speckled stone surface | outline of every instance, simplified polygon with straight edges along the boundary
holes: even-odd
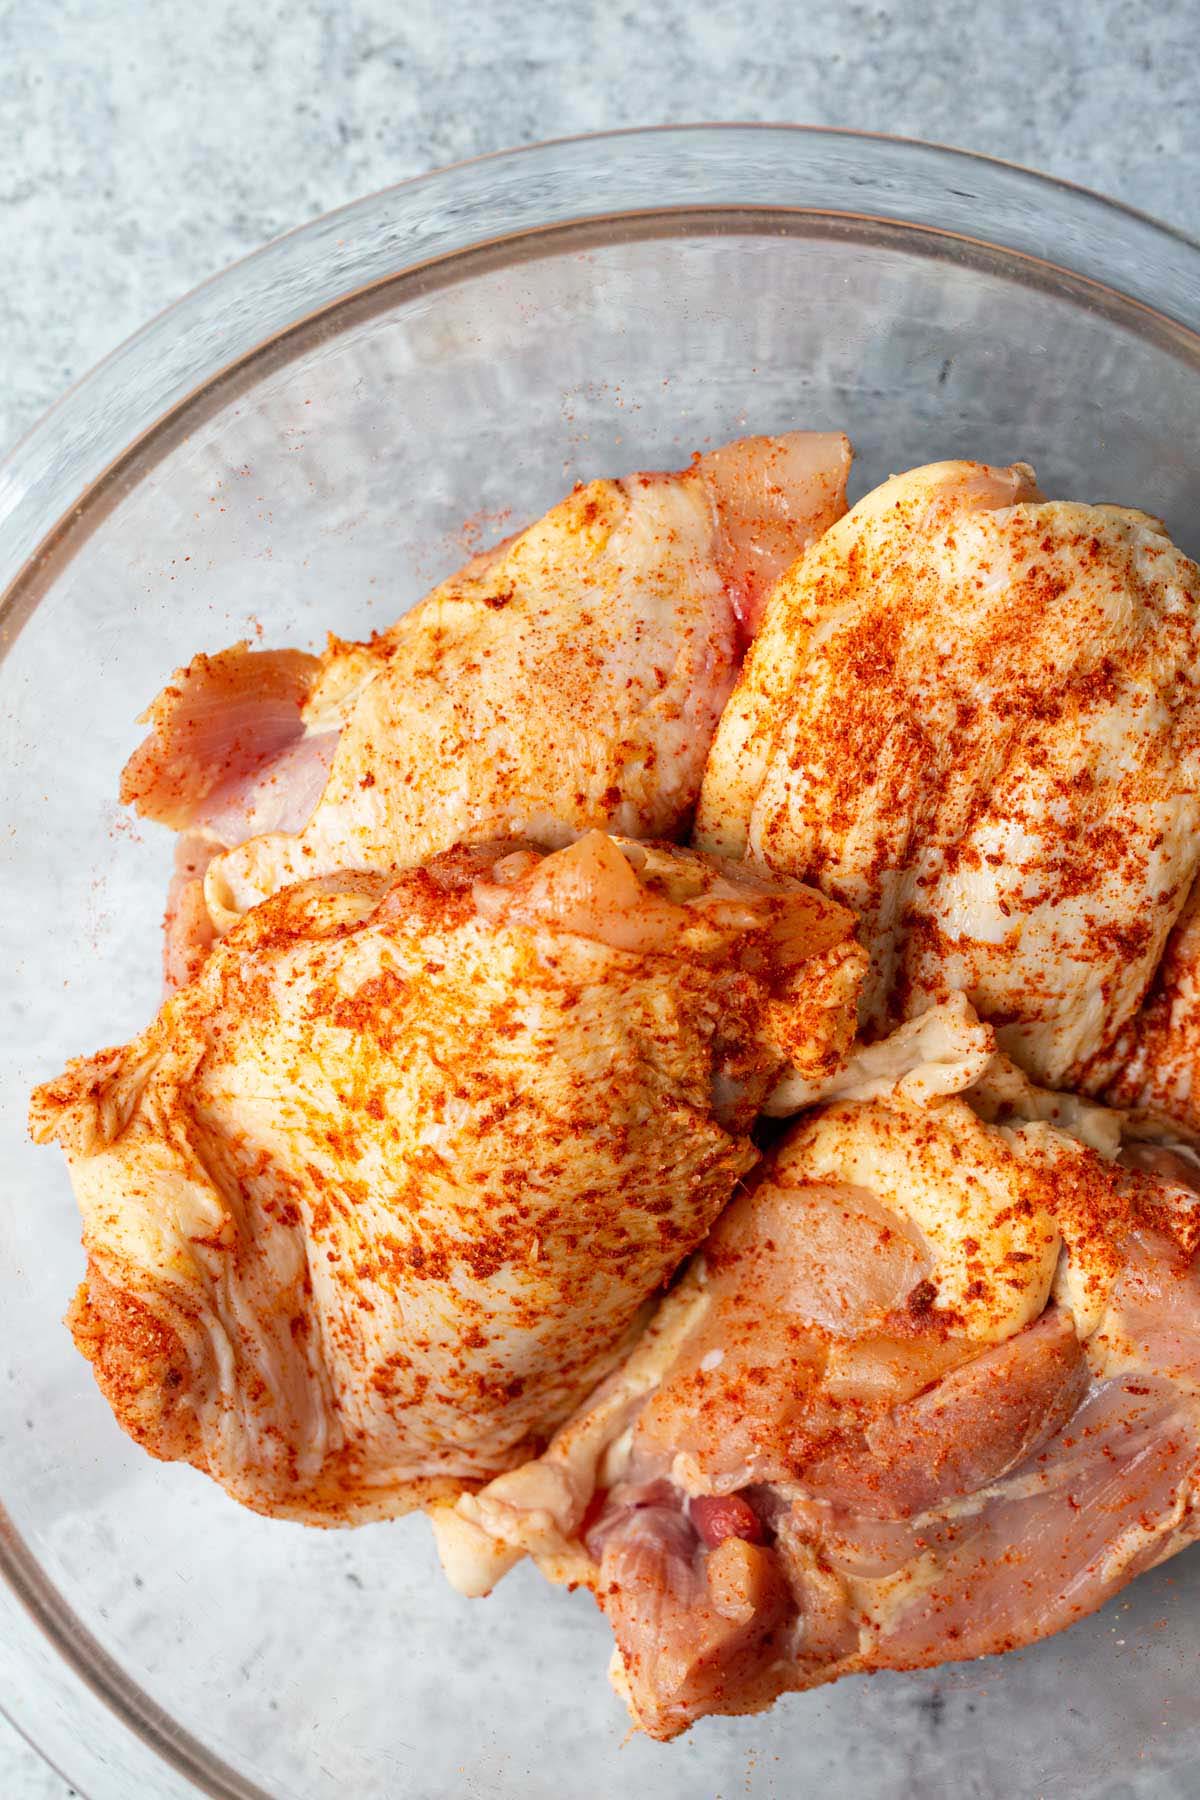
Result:
[[[35,1751],[31,1749],[6,1720],[0,1717],[0,1793],[10,1800],[74,1800],[79,1791],[63,1782]]]
[[[779,0],[661,0],[653,7],[498,0],[465,9],[437,0],[369,0],[302,7],[214,0],[193,9],[147,0],[0,0],[0,451],[9,445],[65,387],[156,310],[269,237],[365,192],[447,161],[540,138],[623,125],[722,117],[835,124],[922,136],[1021,161],[1107,192],[1200,234],[1200,135],[1195,128],[1195,0],[1095,0],[1086,9],[1057,0],[1017,0],[990,10],[973,0],[820,7]],[[7,1800],[59,1800],[72,1792],[0,1720],[0,1794]]]

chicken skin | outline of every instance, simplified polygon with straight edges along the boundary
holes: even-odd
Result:
[[[1127,1024],[1108,1053],[1098,1057],[1087,1073],[1086,1084],[1091,1091],[1102,1091],[1109,1103],[1172,1125],[1194,1143],[1200,1143],[1200,882],[1196,884],[1169,939],[1143,1006]]]
[[[909,1668],[1010,1649],[1067,1626],[1200,1532],[1200,1196],[1162,1147],[1122,1146],[1119,1115],[1030,1087],[960,1000],[906,1028],[892,1044],[893,1068],[860,1065],[850,1092],[791,1129],[724,1214],[636,1351],[538,1461],[435,1510],[446,1569],[467,1591],[480,1591],[525,1549],[555,1578],[591,1586],[617,1637],[614,1679],[645,1731],[669,1739],[705,1713],[758,1711],[782,1693],[873,1668]]]
[[[403,870],[457,843],[518,835],[557,848],[591,827],[647,839],[682,836],[690,825],[707,751],[767,587],[844,508],[850,446],[842,435],[794,434],[741,440],[698,458],[683,473],[589,482],[507,543],[475,558],[386,632],[365,643],[332,643],[324,658],[235,648],[182,669],[146,715],[152,731],[126,768],[121,796],[148,817],[188,832],[168,916],[167,983],[199,966],[211,943],[250,907],[290,883],[345,869]]]
[[[1144,513],[1041,499],[1029,468],[945,462],[894,478],[861,501],[780,579],[716,736],[705,773],[694,841],[812,882],[859,913],[872,962],[861,1013],[864,1033],[875,1036],[956,990],[967,993],[1008,1054],[1038,1080],[1056,1087],[1098,1086],[1117,1037],[1140,1006],[1200,861],[1200,572]]]
[[[550,855],[522,842],[459,848],[401,876],[353,871],[293,885],[244,917],[134,1043],[77,1062],[33,1097],[34,1135],[63,1145],[82,1212],[88,1268],[70,1323],[120,1423],[155,1456],[190,1461],[266,1513],[326,1524],[390,1515],[527,1459],[630,1346],[650,1299],[706,1234],[756,1156],[749,1128],[780,1083],[820,1087],[845,1061],[864,961],[847,912],[813,891],[684,850],[617,842],[596,831]]]

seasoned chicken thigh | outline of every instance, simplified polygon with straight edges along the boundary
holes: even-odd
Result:
[[[520,843],[456,849],[403,876],[346,872],[293,886],[247,915],[134,1043],[78,1062],[34,1095],[34,1134],[63,1144],[83,1215],[88,1267],[70,1322],[121,1424],[156,1456],[189,1460],[260,1511],[326,1524],[389,1514],[527,1459],[629,1346],[647,1302],[703,1237],[756,1157],[749,1126],[780,1082],[821,1087],[845,1060],[864,961],[849,914],[817,893],[683,850],[623,843],[593,832],[553,855]]]
[[[1092,1611],[1129,1579],[1200,1534],[1200,1197],[1161,1147],[1120,1152],[1119,1115],[1030,1087],[961,1002],[927,1015],[891,1045],[891,1070],[869,1051],[845,1082],[859,1097],[836,1101],[793,1129],[727,1210],[636,1351],[538,1461],[435,1510],[446,1569],[467,1591],[483,1589],[524,1549],[557,1579],[590,1584],[611,1622],[618,1647],[614,1678],[643,1729],[668,1739],[704,1713],[756,1711],[784,1692],[871,1668],[905,1668],[995,1652],[1033,1641]]]
[[[194,966],[211,941],[250,906],[291,882],[345,869],[407,868],[456,843],[517,835],[558,847],[593,826],[643,838],[675,837],[689,827],[708,748],[763,594],[778,573],[844,510],[850,447],[841,435],[795,434],[742,440],[699,458],[681,475],[642,474],[580,486],[542,519],[493,551],[478,556],[388,631],[366,643],[333,643],[323,659],[236,649],[181,670],[147,715],[153,731],[126,769],[122,795],[145,816],[201,833],[219,852],[203,860],[190,843],[168,923],[169,973]]]
[[[812,881],[859,913],[871,961],[861,1023],[874,1035],[956,990],[966,991],[1015,1061],[1052,1086],[1080,1086],[1140,1004],[1200,861],[1200,571],[1172,545],[1159,522],[1127,509],[1041,500],[1029,469],[946,462],[898,476],[865,498],[781,578],[712,745],[695,829],[698,844]]]

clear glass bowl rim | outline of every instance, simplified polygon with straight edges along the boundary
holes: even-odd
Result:
[[[490,154],[399,183],[300,225],[200,284],[131,336],[65,394],[0,463],[0,655],[60,561],[68,526],[101,517],[105,502],[141,478],[154,451],[148,439],[204,390],[224,389],[237,371],[252,381],[256,358],[287,353],[282,340],[310,333],[320,316],[382,284],[433,271],[486,246],[495,256],[563,226],[656,216],[782,212],[868,224],[873,220],[928,233],[950,255],[955,242],[1008,251],[1018,262],[1066,270],[1095,288],[1098,305],[1111,298],[1153,312],[1164,329],[1200,335],[1200,245],[1185,233],[1091,190],[987,156],[910,139],[827,127],[730,123],[655,127],[581,136]]]
[[[538,238],[587,224],[620,233],[622,220],[660,221],[663,231],[709,217],[785,213],[904,228],[942,241],[936,250],[952,257],[958,244],[1008,252],[1014,263],[1065,271],[1095,288],[1097,303],[1144,308],[1168,335],[1200,336],[1200,245],[1180,230],[1091,190],[993,158],[918,140],[826,127],[729,123],[652,127],[566,138],[475,158],[388,187],[295,228],[208,279],[151,320],[65,393],[0,463],[0,659],[79,541],[170,447],[172,423],[234,382],[252,386],[266,356],[296,354],[327,318],[377,288],[399,302],[415,279],[445,279],[484,248],[503,259],[538,251]],[[262,1793],[179,1729],[111,1660],[44,1576],[0,1505],[0,1573],[34,1637],[43,1632],[62,1657],[55,1674],[104,1701],[113,1726],[125,1729],[172,1772],[201,1792],[244,1800]],[[36,1745],[57,1767],[67,1760],[59,1745]]]

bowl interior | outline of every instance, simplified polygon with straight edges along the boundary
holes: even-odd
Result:
[[[95,1796],[126,1796],[148,1766],[137,1738],[95,1708],[96,1689],[159,1744],[155,1792],[255,1792],[292,1796],[591,1796],[620,1787],[659,1795],[844,1793],[849,1795],[1194,1792],[1200,1555],[1183,1555],[1065,1636],[1004,1660],[863,1680],[784,1701],[765,1719],[707,1721],[674,1747],[624,1740],[624,1713],[604,1682],[609,1637],[589,1599],[549,1590],[521,1569],[488,1602],[461,1601],[442,1584],[422,1519],[327,1534],[253,1518],[191,1469],[153,1464],[119,1433],[59,1320],[82,1268],[75,1209],[61,1161],[24,1140],[24,1094],[65,1059],[136,1032],[155,1008],[167,833],[125,819],[115,801],[119,766],[140,735],[134,718],[176,664],[242,637],[309,645],[385,625],[475,547],[533,517],[581,477],[685,462],[693,450],[745,431],[844,426],[857,447],[856,494],[894,470],[948,455],[1033,462],[1047,493],[1136,504],[1161,515],[1193,555],[1200,549],[1200,345],[1184,329],[1063,270],[959,237],[864,218],[712,208],[557,228],[485,247],[360,292],[229,371],[149,437],[99,490],[28,585],[0,676],[0,760],[6,787],[0,901],[8,950],[0,1224],[3,1275],[0,1495],[12,1521],[8,1560],[85,1676],[70,1683],[15,1615],[3,1672],[17,1715]]]

